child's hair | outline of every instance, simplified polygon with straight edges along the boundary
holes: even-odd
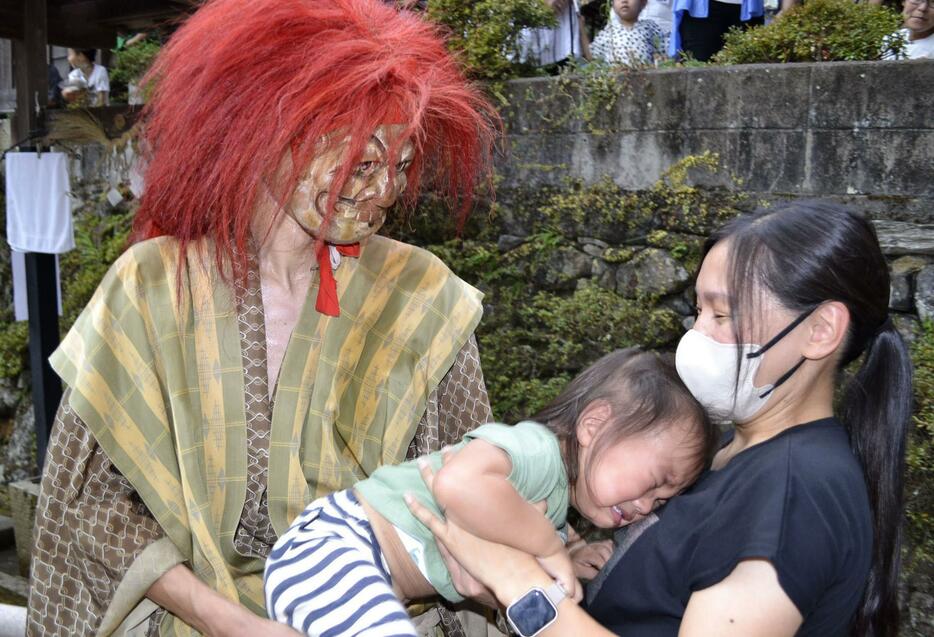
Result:
[[[579,477],[577,423],[583,410],[595,400],[605,401],[611,409],[611,421],[596,436],[594,449],[597,454],[624,438],[661,427],[665,427],[676,421],[694,423],[695,437],[694,448],[699,471],[709,463],[719,441],[719,432],[703,408],[683,384],[672,363],[656,353],[630,348],[615,351],[602,357],[573,379],[553,401],[532,418],[553,431],[563,445],[569,482],[573,485]]]

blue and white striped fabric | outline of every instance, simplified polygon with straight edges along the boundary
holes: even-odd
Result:
[[[402,604],[393,593],[387,566],[365,513],[351,490],[331,494],[312,502],[276,543],[267,560],[265,570],[265,591],[267,611],[271,619],[287,624],[304,634],[319,637],[415,637],[417,633]]]

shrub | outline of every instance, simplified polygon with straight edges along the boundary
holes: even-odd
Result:
[[[886,54],[898,56],[904,50],[905,40],[901,35],[889,37],[899,29],[902,21],[900,14],[886,7],[843,0],[807,0],[768,25],[746,30],[733,29],[726,35],[724,48],[714,58],[715,63],[726,64],[832,61],[878,60]]]
[[[111,97],[114,102],[125,103],[128,97],[127,88],[129,84],[139,85],[141,79],[152,63],[161,48],[158,43],[148,40],[144,40],[129,47],[115,51],[109,73],[110,79],[112,84]]]
[[[654,297],[625,298],[599,285],[600,277],[596,274],[575,281],[562,279],[562,264],[567,254],[580,250],[576,237],[602,238],[617,246],[620,242],[663,247],[690,270],[697,266],[701,237],[709,228],[738,213],[745,197],[723,189],[706,189],[688,185],[688,172],[718,173],[720,163],[714,153],[687,157],[671,167],[653,188],[637,192],[625,191],[607,178],[590,185],[571,180],[564,188],[533,188],[515,192],[499,191],[501,196],[490,215],[476,214],[460,238],[450,239],[454,230],[444,209],[428,200],[408,222],[386,230],[390,234],[422,245],[439,256],[457,274],[484,292],[484,317],[476,332],[482,365],[495,418],[509,423],[532,415],[554,397],[573,376],[598,357],[617,348],[636,345],[670,350],[682,332],[681,316]],[[638,246],[604,249],[600,260],[612,267],[633,258]],[[507,249],[497,246],[498,235],[515,231],[524,235],[521,245]]]
[[[444,26],[449,32],[449,48],[460,54],[470,74],[477,79],[495,81],[503,80],[520,75],[525,67],[517,62],[518,40],[520,32],[526,27],[554,26],[556,22],[552,11],[540,0],[430,0],[428,7],[429,18]]]
[[[88,302],[110,266],[126,248],[134,212],[123,206],[112,212],[101,195],[75,212],[75,249],[61,256],[60,263],[62,286],[62,316],[60,320],[60,330],[62,335],[66,334]]]

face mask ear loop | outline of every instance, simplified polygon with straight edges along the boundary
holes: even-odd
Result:
[[[746,353],[746,359],[752,359],[760,356],[786,336],[806,319],[815,309],[811,309],[800,315],[765,344],[755,352]]]
[[[759,396],[760,399],[764,398],[767,396],[791,377],[801,366],[805,361],[807,357],[802,357],[797,364],[796,364],[776,381],[771,388],[766,391]]]

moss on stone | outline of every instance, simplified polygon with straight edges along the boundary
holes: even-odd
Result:
[[[907,457],[906,489],[908,552],[907,566],[916,568],[924,564],[927,570],[934,570],[934,323],[926,321],[911,350],[915,369],[915,405],[914,428],[910,435]]]

